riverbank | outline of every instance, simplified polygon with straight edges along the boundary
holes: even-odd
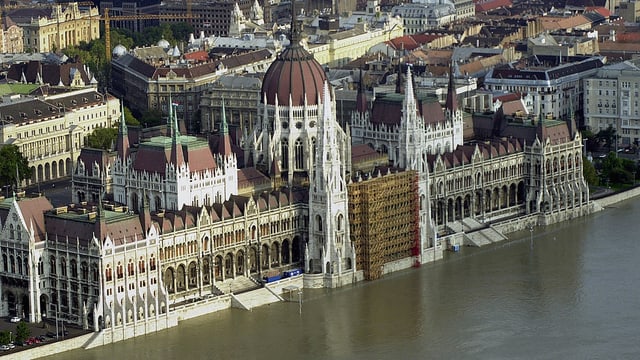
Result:
[[[8,354],[8,359],[32,359],[81,348],[85,349],[106,344],[105,331],[95,333],[91,333],[77,338],[65,340],[35,348],[27,349],[15,354]],[[181,321],[217,311],[229,309],[236,303],[238,297],[243,305],[242,297],[235,295],[236,300],[229,296],[224,299],[220,299],[207,305],[190,304],[186,305],[178,311],[172,311],[172,317],[175,317],[175,325],[179,326]],[[623,192],[610,195],[593,201],[593,211],[598,211],[614,205],[619,202],[627,200],[640,195],[640,187]],[[540,215],[533,215],[529,216],[510,220],[503,222],[489,225],[499,231],[504,231],[508,233],[527,229],[529,224],[533,223],[539,220]],[[290,289],[301,288],[295,284],[283,283],[271,290],[276,293],[282,293],[286,287],[292,286]],[[253,307],[245,305],[244,309],[250,309]],[[463,234],[457,235],[462,240]],[[404,266],[401,264],[397,264],[399,268]],[[557,219],[561,217],[553,217]]]

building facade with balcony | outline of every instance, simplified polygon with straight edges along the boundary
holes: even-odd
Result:
[[[640,69],[638,60],[631,60],[606,66],[602,68],[593,76],[584,79],[584,114],[586,127],[595,133],[606,129],[611,126],[615,129],[618,137],[618,144],[625,147],[640,144]]]

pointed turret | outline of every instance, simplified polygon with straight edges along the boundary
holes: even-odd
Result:
[[[128,130],[125,119],[124,105],[121,102],[121,116],[118,133],[116,148],[118,155],[124,165],[129,154],[129,149],[130,147],[128,135]]]
[[[100,242],[101,245],[107,235],[106,223],[106,219],[104,215],[104,212],[102,204],[102,192],[99,193],[99,198],[97,206],[97,211],[94,230],[94,235]]]
[[[449,110],[451,114],[457,111],[457,99],[456,90],[454,82],[454,74],[453,70],[454,68],[454,64],[453,59],[449,71],[449,79],[447,95],[445,106],[446,110]]]
[[[301,23],[297,19],[297,13],[295,4],[296,0],[291,0],[291,16],[292,16],[290,40],[290,47],[299,47],[302,39],[302,30]]]
[[[179,138],[180,136],[177,119],[173,111],[173,107],[174,105],[171,99],[171,96],[169,96],[169,120],[171,132],[171,139],[172,143],[171,150],[171,156],[170,160],[177,168],[181,166],[184,162],[184,156],[181,143]]]
[[[228,125],[226,117],[225,103],[225,99],[222,97],[221,121],[220,128],[220,139],[218,145],[218,153],[224,157],[232,155]]]
[[[139,209],[139,217],[141,224],[142,227],[146,235],[151,225],[151,218],[149,205],[149,201],[147,197],[147,193],[145,189],[143,192],[141,209]]]

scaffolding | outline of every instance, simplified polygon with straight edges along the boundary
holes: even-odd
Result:
[[[381,175],[378,170],[377,176],[373,175],[364,180],[360,178],[348,185],[349,203],[350,230],[356,252],[356,268],[363,271],[365,279],[372,280],[382,277],[384,265],[394,261],[413,257],[420,240],[419,225],[419,208],[418,177],[416,171],[400,171],[392,172],[387,169],[385,175]]]

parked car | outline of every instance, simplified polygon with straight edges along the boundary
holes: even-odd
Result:
[[[10,350],[10,349],[9,345],[0,345],[0,351],[6,351]]]
[[[15,323],[17,323],[21,321],[21,318],[17,316],[13,316],[15,317],[11,317],[10,322]]]
[[[48,332],[47,331],[46,336],[50,338],[55,338],[56,336],[57,335],[53,332]]]
[[[46,341],[46,337],[43,335],[41,335],[36,338],[41,342],[42,342]]]

